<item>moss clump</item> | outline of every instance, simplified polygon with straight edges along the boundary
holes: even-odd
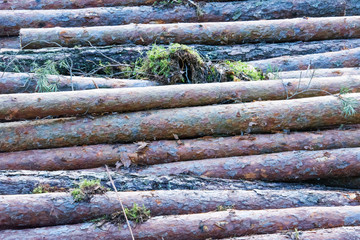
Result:
[[[216,211],[225,211],[230,209],[234,209],[234,205],[219,205],[218,207],[217,205]]]
[[[98,194],[104,194],[107,190],[105,187],[101,186],[100,181],[101,180],[85,180],[80,183],[78,188],[72,190],[71,194],[75,202],[79,202],[83,201],[88,202],[90,201],[93,195]]]
[[[223,63],[226,70],[226,75],[235,81],[239,79],[240,80],[251,80],[255,81],[260,80],[266,79],[265,78],[262,72],[257,70],[252,66],[240,61],[233,62],[231,61],[226,61]]]
[[[143,60],[138,62],[135,71],[137,73],[137,77],[154,79],[155,80],[162,84],[191,83],[195,83],[212,82],[216,81],[217,72],[210,68],[205,62],[196,50],[188,46],[179,44],[172,44],[167,48],[155,45],[147,52],[147,56]]]
[[[63,192],[68,191],[64,188],[56,187],[57,186],[52,187],[48,184],[39,184],[38,186],[33,189],[32,193],[34,194],[38,194],[52,192]]]

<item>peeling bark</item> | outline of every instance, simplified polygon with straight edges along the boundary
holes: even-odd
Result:
[[[148,165],[182,161],[250,155],[299,150],[317,150],[343,148],[360,147],[360,128],[346,130],[328,130],[317,132],[304,132],[285,134],[284,133],[214,138],[209,137],[201,139],[181,140],[181,144],[177,141],[172,140],[154,141],[146,143],[140,143],[117,145],[98,145],[23,151],[4,153],[0,153],[0,169],[7,170],[48,170],[48,171],[69,169],[81,169],[101,167],[106,164],[113,165],[118,162],[128,166],[133,164],[140,165]]]
[[[360,227],[356,226],[357,227],[340,227],[336,228],[322,229],[307,231],[298,231],[298,233],[290,230],[286,232],[273,234],[260,235],[256,235],[240,237],[235,237],[227,239],[221,239],[224,240],[291,240],[296,239],[297,235],[299,239],[314,240],[318,240],[341,239],[345,239],[349,240],[351,239],[355,240],[359,238],[360,234]]]
[[[152,140],[173,139],[175,134],[182,139],[213,135],[238,135],[245,132],[260,133],[283,131],[284,129],[293,130],[307,129],[345,124],[360,124],[360,94],[354,93],[341,97],[353,101],[352,107],[356,113],[351,116],[344,116],[343,111],[343,102],[339,97],[333,96],[318,97],[279,101],[265,101],[236,104],[169,109],[106,115],[92,118],[74,118],[46,119],[42,120],[0,123],[0,152],[16,151],[43,148],[49,148],[107,143],[121,143]]]
[[[360,17],[356,16],[348,17],[308,18],[302,18],[279,20],[271,20],[227,22],[188,23],[166,24],[135,24],[116,26],[89,27],[26,29],[21,29],[20,34],[21,46],[25,48],[29,48],[33,49],[47,47],[56,47],[61,46],[65,47],[84,46],[89,46],[89,42],[97,46],[102,46],[118,44],[129,44],[148,45],[156,42],[158,44],[180,43],[185,44],[199,44],[220,45],[263,42],[313,41],[331,39],[356,38],[360,38]],[[113,25],[117,25],[114,21]]]
[[[183,175],[181,176],[144,176],[133,174],[121,174],[113,171],[111,175],[118,191],[139,191],[162,190],[243,190],[264,189],[293,190],[297,189],[318,190],[347,190],[346,189],[327,187],[323,185],[293,183],[253,181],[239,180],[230,180]],[[105,169],[75,171],[54,171],[50,172],[46,171],[12,171],[8,170],[4,171],[0,171],[0,194],[27,194],[32,193],[33,189],[41,185],[48,185],[52,187],[69,189],[77,187],[77,183],[84,179],[93,180],[98,178],[105,187],[112,188],[111,184],[108,177]]]
[[[224,190],[202,191],[176,190],[166,191],[130,192],[126,192],[118,193],[121,199],[124,207],[131,208],[135,202],[139,206],[144,206],[151,211],[151,216],[187,214],[215,211],[219,206],[226,207],[230,207],[239,210],[275,209],[310,206],[336,206],[359,205],[360,201],[360,194],[353,192],[315,191],[313,190],[258,190],[254,191],[238,190]],[[0,229],[26,228],[58,225],[79,223],[121,211],[121,207],[115,192],[109,192],[104,195],[96,195],[92,197],[90,202],[74,202],[73,197],[67,193],[52,193],[25,195],[12,195],[0,196]]]
[[[344,206],[342,207],[306,207],[286,209],[255,210],[245,211],[234,210],[186,215],[180,215],[155,217],[142,224],[135,227],[133,231],[135,239],[191,239],[224,238],[234,236],[241,236],[255,234],[274,233],[281,230],[287,229],[310,230],[316,228],[327,228],[347,226],[356,226],[360,225],[360,206]],[[0,231],[0,239],[38,239],[42,238],[51,239],[130,239],[129,231],[124,224],[120,231],[118,226],[107,224],[100,229],[89,223],[81,224],[18,230],[8,230]]]
[[[309,151],[298,151],[274,153],[270,154],[256,155],[226,158],[222,158],[181,162],[154,165],[138,169],[135,173],[146,174],[162,175],[171,174],[187,174],[201,176],[221,178],[234,179],[259,180],[274,181],[301,181],[313,179],[345,177],[359,177],[360,167],[359,157],[360,155],[360,148],[346,148],[344,149]]]
[[[316,78],[333,77],[346,76],[359,75],[360,71],[360,68],[327,68],[323,69],[312,69],[304,70],[292,71],[278,72],[268,73],[267,76],[270,80],[283,79],[298,79]]]
[[[360,48],[353,48],[355,49],[346,50],[335,52],[321,53],[315,54],[311,54],[299,56],[286,56],[255,61],[253,61],[247,63],[262,70],[265,72],[272,68],[275,71],[287,71],[306,70],[310,67],[311,69],[332,68],[351,68],[360,66]]]
[[[77,90],[84,90],[102,88],[126,88],[139,87],[154,86],[158,84],[155,82],[144,80],[111,79],[109,78],[96,78],[61,76],[52,75],[48,75],[47,77],[50,83],[56,83],[57,85],[58,91],[72,91],[72,89]],[[36,75],[29,73],[16,73],[4,72],[0,74],[0,94],[21,93],[28,93],[35,92],[37,84]],[[21,95],[17,94],[15,95],[0,95],[0,98],[8,96],[12,96],[17,99],[18,97],[33,96],[28,94]],[[40,101],[43,95],[40,94],[37,96]],[[58,94],[53,92],[49,94]],[[61,108],[61,105],[56,107]],[[76,94],[80,94],[77,91]]]
[[[333,94],[339,93],[344,86],[354,92],[360,92],[360,76],[353,76],[326,78],[311,78],[300,81],[298,79],[243,82],[211,83],[203,84],[185,84],[169,86],[161,86],[149,88],[131,88],[155,85],[156,82],[136,80],[125,80],[73,77],[74,90],[95,88],[99,82],[100,87],[111,87],[116,88],[131,87],[127,89],[99,89],[88,91],[58,92],[29,94],[9,94],[0,96],[0,119],[12,120],[42,118],[48,116],[73,116],[86,113],[125,112],[132,112],[153,109],[175,108],[219,104],[229,102],[249,102],[257,100],[285,100],[289,98],[302,98]],[[0,93],[7,93],[11,89],[20,93],[20,89],[27,89],[25,79],[30,80],[27,74],[13,74],[7,73],[0,81]],[[59,90],[71,90],[71,77],[50,77],[54,82],[59,79]],[[32,81],[29,91],[35,90],[36,81]]]

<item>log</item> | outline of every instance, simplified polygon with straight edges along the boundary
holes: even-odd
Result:
[[[234,210],[186,215],[179,215],[154,217],[144,223],[136,226],[133,230],[135,239],[187,239],[195,239],[222,238],[255,234],[274,233],[281,230],[286,229],[310,230],[316,228],[326,228],[348,226],[356,226],[360,225],[360,206],[343,206],[339,207],[307,207],[284,209],[253,210],[247,211]],[[130,235],[125,223],[119,231],[119,226],[108,224],[101,229],[97,228],[92,223],[82,223],[84,224],[67,225],[19,230],[6,230],[0,231],[0,239],[33,239],[38,236],[47,239],[130,239]]]
[[[240,20],[245,21],[249,20],[290,18],[308,16],[316,17],[354,15],[360,14],[360,3],[353,1],[346,5],[343,0],[326,0],[320,4],[315,0],[301,0],[295,3],[291,0],[284,0],[280,2],[272,0],[261,2],[256,1],[214,2],[202,3],[197,7],[190,4],[180,4],[167,7],[152,6],[130,7],[86,8],[80,9],[73,9],[37,10],[2,10],[0,13],[0,36],[14,36],[18,35],[20,28],[42,28],[57,27],[106,26],[128,24],[133,23],[137,24],[142,23],[163,23],[186,22],[216,22]],[[66,1],[71,4],[75,1]]]
[[[298,151],[274,153],[270,154],[256,155],[222,158],[160,164],[146,167],[137,170],[136,173],[141,174],[152,174],[156,175],[177,174],[189,174],[199,176],[234,179],[258,180],[273,181],[301,181],[315,179],[345,177],[359,177],[360,166],[359,162],[360,148],[345,148],[341,149],[310,151]]]
[[[6,152],[45,148],[49,148],[108,143],[121,143],[154,140],[173,139],[176,134],[180,139],[214,135],[239,135],[245,132],[252,133],[266,133],[287,130],[296,130],[307,129],[345,124],[360,124],[360,94],[352,93],[344,97],[328,96],[279,101],[264,101],[248,103],[169,109],[107,115],[95,117],[47,119],[41,120],[0,123],[0,152]],[[350,102],[355,114],[347,116],[344,113],[344,99]]]
[[[144,80],[117,79],[105,78],[92,78],[88,77],[47,75],[48,83],[56,83],[58,91],[86,90],[90,89],[105,88],[124,88],[143,87],[159,85],[156,82]],[[0,94],[23,93],[31,93],[36,92],[37,82],[37,76],[31,73],[20,73],[0,72]],[[22,96],[32,96],[27,94],[21,95],[15,94],[17,95],[10,95],[16,98]],[[8,95],[4,95],[0,97],[6,97]],[[50,94],[58,94],[53,92]],[[38,97],[42,97],[41,93]],[[77,95],[80,92],[76,91]]]
[[[21,47],[34,49],[48,47],[61,47],[89,46],[89,42],[96,46],[102,46],[118,44],[130,44],[147,45],[155,43],[160,44],[178,43],[185,44],[198,44],[221,45],[264,42],[312,41],[332,39],[353,38],[360,38],[360,17],[355,16],[351,17],[306,18],[300,18],[280,20],[270,20],[226,22],[187,23],[167,24],[135,24],[116,26],[88,27],[56,28],[46,28],[38,29],[30,28],[21,29],[20,34]],[[115,20],[113,25],[116,25]]]
[[[12,49],[0,50],[0,59],[5,63],[0,66],[0,71],[14,71],[13,68],[21,66],[22,72],[31,72],[31,67],[34,63],[40,66],[44,65],[47,60],[58,62],[64,60],[73,63],[72,73],[79,75],[84,75],[89,72],[93,72],[93,70],[99,68],[99,62],[104,64],[133,63],[139,58],[145,57],[147,51],[151,49],[151,46],[139,46],[124,45],[122,46],[112,46],[92,48],[87,47],[71,48],[55,48],[32,50],[18,50]],[[230,60],[239,61],[250,61],[262,59],[271,58],[287,55],[299,55],[338,51],[351,48],[360,47],[360,39],[342,39],[338,40],[330,40],[307,42],[264,43],[234,45],[222,46],[200,45],[190,45],[203,56],[213,61]],[[69,75],[69,69],[58,67],[58,71],[62,74]],[[118,73],[119,69],[113,66],[114,73]],[[20,48],[20,42],[17,47]]]
[[[360,128],[345,130],[328,130],[316,132],[283,133],[228,137],[213,138],[209,137],[201,139],[181,140],[181,142],[172,140],[154,141],[146,143],[140,143],[117,145],[108,145],[104,144],[96,145],[73,147],[23,151],[4,153],[0,153],[0,170],[45,170],[49,171],[93,168],[109,165],[122,164],[127,167],[131,165],[149,165],[173,162],[214,158],[220,158],[289,151],[302,150],[315,150],[360,147]]]
[[[19,49],[20,47],[20,42],[18,38],[16,37],[4,37],[0,38],[0,50],[5,48],[8,49]]]
[[[114,171],[111,174],[118,191],[140,191],[163,190],[247,190],[262,189],[293,190],[300,189],[329,191],[336,190],[348,191],[349,189],[328,187],[321,185],[302,183],[267,182],[257,181],[214,179],[202,177],[185,175],[181,176],[143,176],[135,174],[121,174]],[[34,189],[40,185],[50,186],[56,189],[68,189],[77,187],[77,183],[84,179],[93,180],[99,179],[102,185],[112,189],[112,187],[105,169],[74,171],[22,171],[0,170],[0,194],[27,194],[32,193]]]
[[[304,70],[292,71],[278,72],[268,73],[267,76],[270,80],[285,79],[298,79],[317,78],[332,77],[347,76],[358,75],[360,72],[360,68],[327,68],[323,69],[312,69]]]
[[[333,191],[318,191],[301,189],[301,190],[227,190],[214,190],[210,191],[198,190],[172,190],[137,192],[124,192],[118,193],[121,199],[124,207],[131,208],[135,202],[138,206],[144,206],[151,211],[151,216],[187,214],[215,211],[220,207],[230,207],[234,209],[241,210],[275,209],[301,207],[308,206],[335,206],[360,205],[360,195],[356,193]],[[89,202],[74,202],[73,197],[68,193],[52,193],[25,195],[10,195],[0,196],[0,230],[7,229],[26,228],[59,225],[81,223],[120,211],[122,210],[115,192],[108,192],[103,195],[94,195]]]
[[[332,52],[325,53],[311,54],[299,56],[286,56],[247,62],[251,65],[265,72],[280,71],[286,71],[307,70],[310,66],[310,69],[333,68],[349,68],[360,67],[360,48],[354,48],[354,49]]]
[[[341,239],[357,239],[360,235],[360,227],[356,226],[357,227],[343,227],[324,229],[320,229],[308,231],[298,231],[298,232],[290,230],[286,232],[273,234],[257,235],[248,236],[240,237],[235,237],[227,239],[221,239],[224,240],[288,240],[295,239],[318,240]]]
[[[312,78],[299,81],[298,79],[243,82],[211,83],[201,84],[185,84],[169,86],[162,86],[147,88],[131,88],[155,85],[156,82],[136,80],[115,80],[73,77],[74,90],[95,88],[97,83],[105,82],[102,87],[131,87],[127,89],[98,89],[86,91],[60,92],[29,94],[12,94],[0,95],[0,120],[9,120],[42,118],[48,116],[73,116],[87,113],[124,112],[132,112],[153,109],[175,108],[219,104],[229,102],[249,102],[257,100],[285,100],[291,98],[301,98],[319,96],[339,93],[344,86],[354,92],[360,92],[360,75],[354,76],[326,78]],[[20,93],[21,87],[26,89],[24,81],[16,81],[19,74],[7,74],[3,80],[0,77],[0,88],[4,79],[6,81],[0,93],[6,93],[11,89]],[[65,76],[64,80],[60,78],[60,82],[65,82],[65,86],[58,90],[71,90],[71,78]],[[29,90],[35,90],[36,82]],[[8,78],[15,80],[9,83]],[[54,81],[57,77],[53,76]]]

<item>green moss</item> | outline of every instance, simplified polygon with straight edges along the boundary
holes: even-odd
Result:
[[[217,205],[216,211],[225,211],[230,209],[234,209],[234,205],[219,205],[218,207]]]
[[[104,194],[107,190],[105,187],[101,186],[100,180],[83,180],[79,185],[79,187],[72,190],[71,193],[72,196],[75,202],[88,201],[92,198],[93,195],[98,194]]]
[[[251,66],[246,63],[239,61],[235,62],[229,61],[225,61],[224,63],[227,67],[230,72],[231,72],[232,78],[233,78],[242,74],[240,73],[243,73],[248,76],[253,80],[255,81],[264,79],[264,77],[261,71],[256,70],[255,68]]]
[[[135,202],[133,206],[131,209],[125,208],[125,212],[128,219],[137,223],[141,223],[145,221],[150,218],[150,210],[145,207],[144,205],[141,207],[139,207]]]
[[[49,191],[46,191],[41,185],[33,189],[32,193],[35,194],[47,193]]]
[[[85,195],[80,189],[74,189],[71,193],[72,196],[75,202],[80,202],[84,200],[86,196]]]

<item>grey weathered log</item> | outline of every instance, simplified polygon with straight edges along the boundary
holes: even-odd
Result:
[[[133,174],[120,174],[113,170],[111,174],[118,191],[139,191],[162,190],[187,190],[239,190],[268,189],[279,189],[294,190],[298,189],[319,190],[347,190],[340,186],[335,188],[322,185],[303,183],[293,183],[253,181],[239,180],[230,180],[192,176],[185,175],[175,176],[144,176]],[[112,188],[107,174],[105,168],[100,169],[75,171],[22,171],[0,170],[0,195],[19,194],[31,194],[34,189],[40,185],[47,185],[52,187],[69,189],[77,187],[77,183],[84,179],[91,180],[99,179],[105,187]]]
[[[157,24],[135,24],[112,26],[82,27],[72,27],[66,28],[62,27],[50,28],[29,28],[21,29],[20,34],[21,47],[35,49],[39,48],[64,46],[62,47],[88,46],[91,44],[98,46],[104,46],[118,44],[129,44],[146,45],[155,43],[160,44],[168,44],[173,43],[192,44],[222,45],[248,43],[271,42],[314,41],[331,39],[360,38],[360,16],[346,17],[308,18],[299,18],[280,20],[269,20],[225,22],[187,23]]]
[[[85,90],[101,88],[126,88],[141,87],[154,86],[158,85],[156,82],[144,80],[117,79],[109,78],[93,78],[87,77],[69,76],[65,76],[47,75],[46,77],[51,84],[56,84],[58,91],[68,91]],[[38,76],[31,73],[20,73],[0,72],[0,94],[21,93],[33,93],[37,91],[37,82]],[[28,96],[26,94],[22,96]]]
[[[310,69],[333,68],[353,68],[360,67],[360,48],[356,48],[352,49],[333,52],[321,53],[304,55],[300,56],[286,56],[261,60],[253,61],[249,61],[248,64],[252,65],[266,72],[288,71],[305,70]]]

